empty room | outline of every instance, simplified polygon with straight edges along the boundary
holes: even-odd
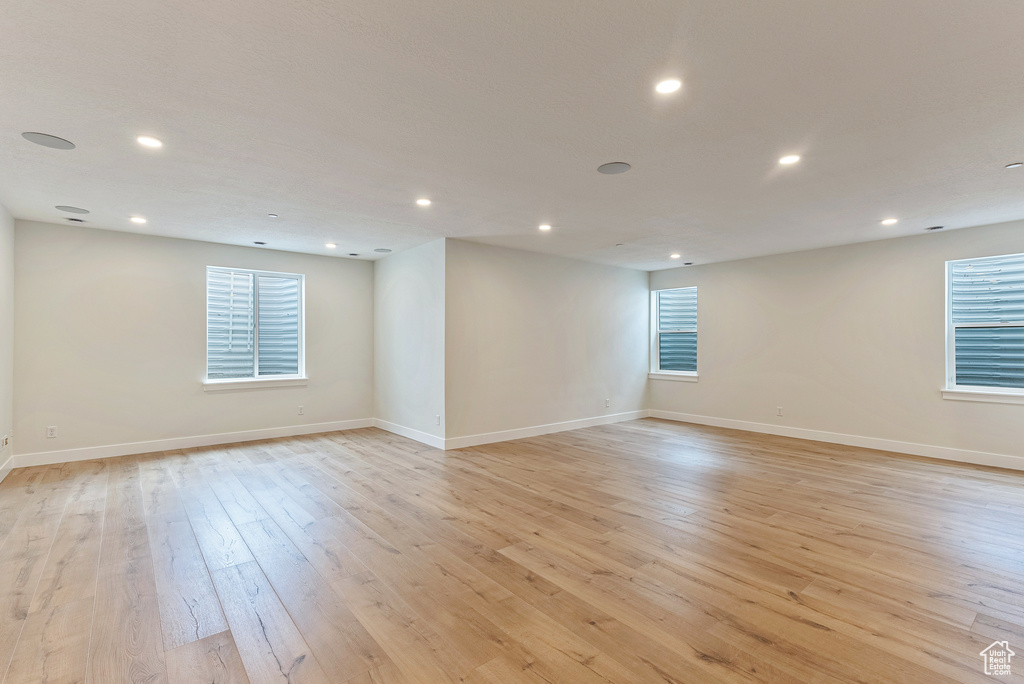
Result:
[[[1016,0],[399,1],[4,0],[0,19],[0,684],[441,684],[1024,683],[1024,75],[1020,53],[1024,5]]]

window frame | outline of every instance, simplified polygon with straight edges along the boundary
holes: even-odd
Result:
[[[972,257],[945,261],[945,362],[946,382],[941,392],[943,398],[962,401],[978,401],[983,402],[1024,404],[1024,388],[1019,388],[983,385],[962,385],[957,383],[956,348],[956,330],[961,329],[1024,327],[1024,321],[992,323],[955,323],[953,319],[953,264],[968,261],[978,261],[991,258],[1014,256],[1019,254],[996,254],[983,257]]]
[[[305,358],[305,274],[272,271],[257,269],[207,265],[205,273],[206,277],[204,291],[204,296],[206,307],[206,349],[203,382],[205,391],[216,391],[268,387],[288,387],[305,386],[307,382]],[[209,378],[209,275],[211,270],[251,274],[253,278],[253,376],[229,378]],[[298,284],[297,307],[297,373],[285,375],[259,376],[259,276],[297,279]]]
[[[651,291],[650,307],[650,350],[649,354],[650,364],[649,378],[654,379],[695,382],[699,379],[700,359],[699,347],[700,335],[699,331],[700,320],[699,288],[695,285],[690,286],[663,288]],[[660,329],[659,296],[661,292],[685,289],[692,289],[697,291],[697,325],[692,329]],[[698,344],[697,363],[697,370],[691,371],[661,370],[660,365],[660,338],[663,333],[694,333],[697,337]]]

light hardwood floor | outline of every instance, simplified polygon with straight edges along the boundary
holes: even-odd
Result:
[[[845,447],[653,420],[644,420],[444,453],[375,429],[14,470],[0,486],[0,663],[6,684],[234,683],[657,682],[988,682],[979,653],[994,640],[1007,640],[1018,654],[1017,674],[998,682],[1024,681],[1024,473],[956,465]]]

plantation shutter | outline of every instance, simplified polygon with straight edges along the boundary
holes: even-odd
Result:
[[[657,316],[659,369],[665,371],[697,372],[697,287],[691,287],[657,292]]]
[[[254,304],[254,277],[252,273],[215,269],[208,269],[207,295],[208,325],[208,365],[207,378],[215,379],[252,377],[254,373],[254,335],[255,331]]]
[[[260,376],[279,375],[296,375],[299,371],[299,305],[300,286],[298,278],[258,275],[258,367]]]
[[[955,385],[1024,388],[1024,254],[1018,254],[950,262],[950,315],[954,331]]]

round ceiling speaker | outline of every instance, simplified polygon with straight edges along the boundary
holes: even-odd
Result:
[[[47,134],[35,132],[23,132],[22,137],[31,142],[54,149],[67,150],[75,149],[76,145],[68,140]]]
[[[631,169],[631,165],[624,162],[612,162],[601,165],[597,169],[599,173],[611,175],[625,173]]]
[[[54,208],[64,212],[78,214],[89,214],[91,211],[81,208],[72,206],[62,205],[58,205]]]

